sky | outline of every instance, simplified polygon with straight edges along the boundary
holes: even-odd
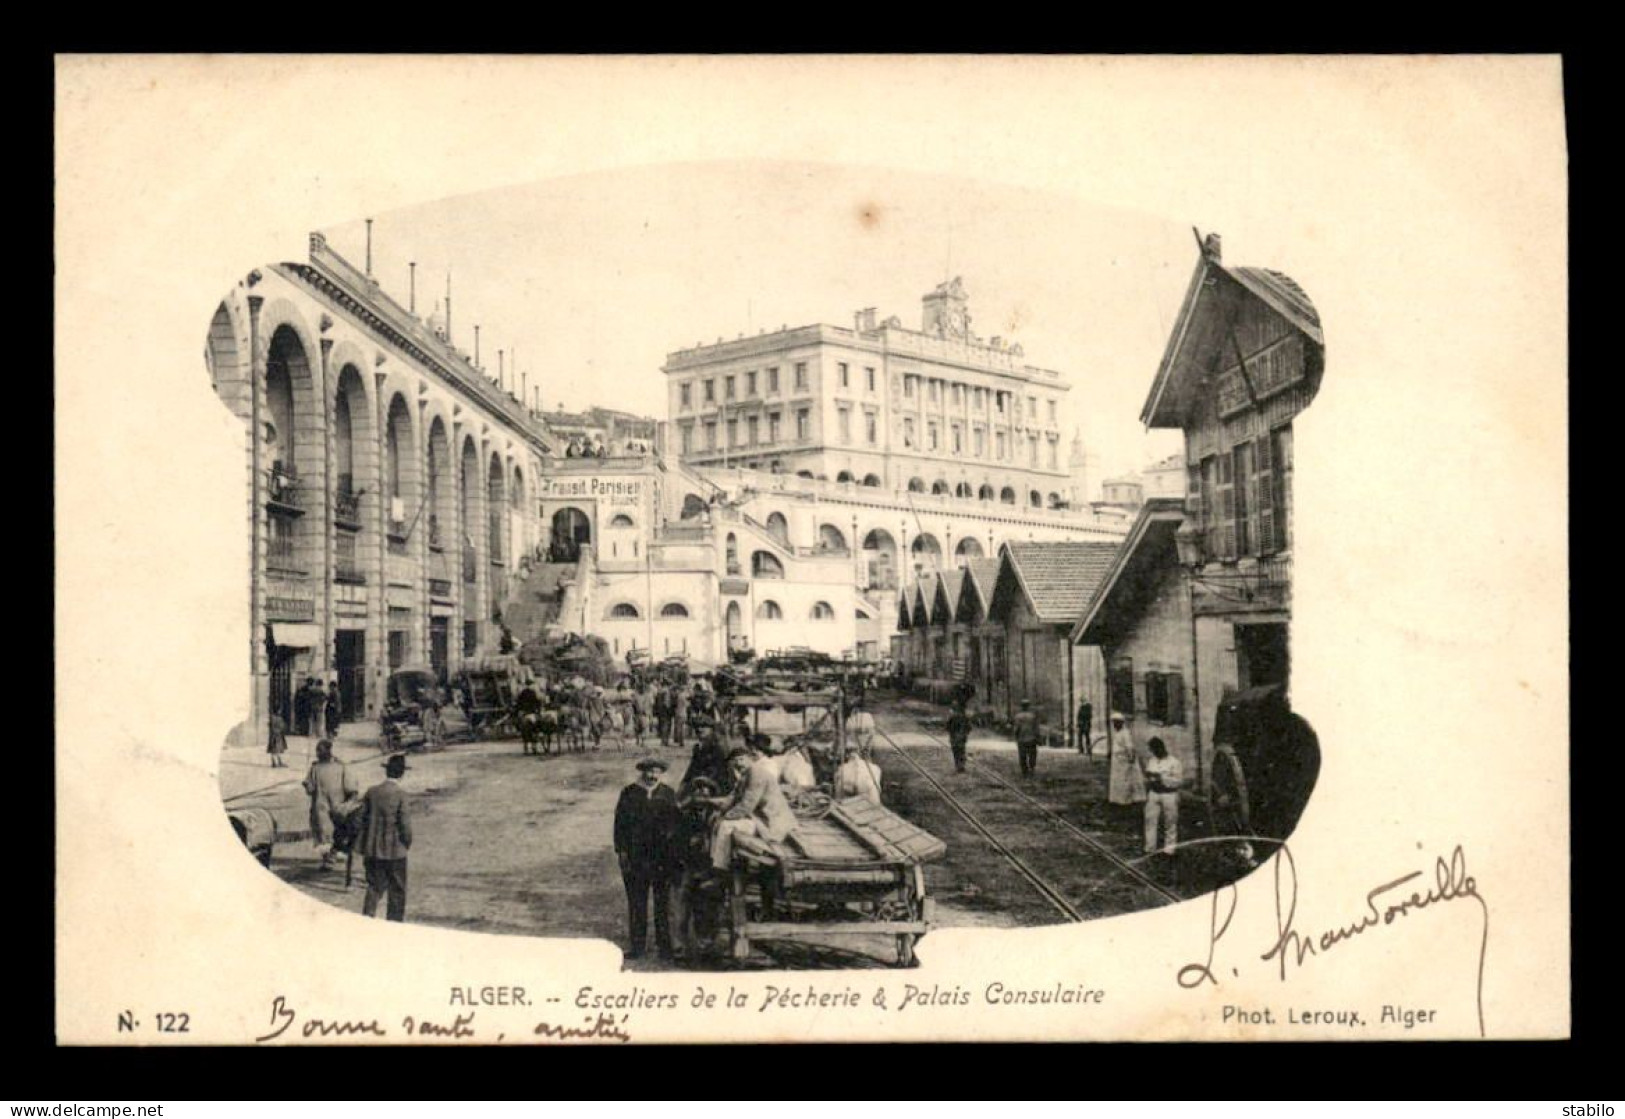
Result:
[[[977,180],[866,167],[787,162],[723,162],[650,166],[563,178],[452,198],[328,227],[328,245],[359,266],[365,261],[365,219],[373,217],[373,269],[383,288],[406,305],[411,261],[417,264],[417,311],[426,318],[442,300],[451,274],[454,343],[472,353],[477,323],[481,364],[495,376],[500,348],[508,373],[522,369],[549,409],[603,404],[665,419],[664,357],[693,344],[820,322],[850,327],[854,312],[867,306],[919,330],[921,296],[946,278],[962,276],[976,334],[1022,343],[1027,363],[1059,371],[1072,384],[1063,424],[1067,440],[1080,429],[1090,454],[1091,489],[1105,476],[1132,471],[1180,449],[1178,432],[1145,432],[1137,419],[1197,256],[1189,227],[1060,195]]]

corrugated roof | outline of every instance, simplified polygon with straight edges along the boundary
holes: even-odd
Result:
[[[1005,545],[1012,569],[1040,622],[1047,624],[1075,624],[1110,569],[1119,547],[1118,542],[1065,541],[1061,542],[1012,542]]]

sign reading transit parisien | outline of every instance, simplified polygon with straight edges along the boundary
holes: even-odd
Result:
[[[644,479],[635,477],[565,476],[543,479],[541,500],[595,500],[610,506],[635,506],[642,502]]]

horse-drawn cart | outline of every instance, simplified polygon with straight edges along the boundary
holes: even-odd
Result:
[[[752,941],[782,941],[827,946],[832,938],[891,938],[897,965],[912,966],[915,942],[930,929],[934,902],[927,897],[922,864],[943,855],[945,843],[879,805],[856,796],[831,803],[821,815],[800,818],[794,831],[782,843],[738,836],[735,841],[726,918],[731,956],[739,960],[750,956]]]

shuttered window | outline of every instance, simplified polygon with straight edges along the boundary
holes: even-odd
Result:
[[[1276,429],[1268,435],[1271,448],[1271,465],[1269,499],[1273,529],[1270,552],[1286,551],[1289,547],[1288,531],[1290,518],[1288,505],[1290,488],[1289,475],[1291,468],[1292,432],[1290,426]]]
[[[1259,556],[1269,555],[1279,550],[1276,533],[1276,520],[1274,504],[1272,435],[1267,433],[1255,441],[1255,482],[1254,489],[1258,504],[1258,532],[1257,549]]]
[[[1175,672],[1146,672],[1144,680],[1146,717],[1150,722],[1163,725],[1184,725],[1184,696],[1182,674]]]
[[[1253,444],[1249,442],[1237,445],[1232,452],[1233,468],[1234,515],[1235,531],[1233,549],[1229,554],[1235,556],[1251,554],[1257,537],[1254,520],[1256,514],[1257,502],[1251,491],[1255,484]]]
[[[1220,557],[1229,559],[1236,557],[1236,496],[1233,481],[1233,456],[1229,454],[1217,455],[1217,480],[1216,487],[1218,524],[1216,538],[1213,543],[1213,552]]]

